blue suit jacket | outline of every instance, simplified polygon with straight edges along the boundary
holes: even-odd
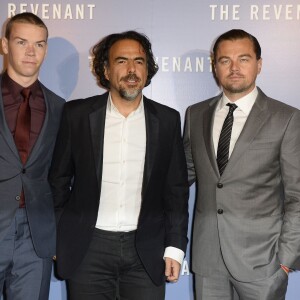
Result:
[[[21,161],[12,135],[6,121],[3,104],[1,87],[2,77],[0,75],[0,177],[0,242],[5,235],[14,217],[15,213],[19,206],[18,199],[23,186],[26,202],[26,207],[33,244],[37,255],[42,258],[51,257],[55,254],[55,222],[52,193],[48,181],[48,173],[51,162],[53,150],[60,121],[64,100],[52,92],[41,84],[46,105],[46,114],[43,126],[39,136],[24,166]]]

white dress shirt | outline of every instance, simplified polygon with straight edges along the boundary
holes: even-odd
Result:
[[[217,151],[219,139],[223,124],[227,115],[229,111],[229,107],[225,104],[230,103],[235,103],[238,107],[234,110],[233,114],[234,120],[232,128],[229,151],[229,157],[231,156],[232,152],[237,141],[253,106],[258,94],[256,86],[250,93],[234,102],[232,102],[228,99],[224,93],[222,97],[217,105],[214,116],[213,133],[213,142],[216,158],[217,156]]]
[[[125,117],[118,111],[109,97],[106,114],[104,140],[102,181],[100,202],[96,227],[103,230],[128,232],[137,229],[138,220],[141,204],[141,194],[146,147],[146,136],[145,119],[143,101],[141,101],[137,109]]]
[[[111,100],[111,95],[109,95],[106,114],[104,140],[102,181],[100,202],[96,227],[103,230],[127,232],[137,229],[139,215],[142,201],[141,196],[146,148],[146,130],[143,97],[137,109],[125,117],[120,113]],[[166,247],[164,257],[170,257],[181,263],[184,257],[184,252],[174,247]]]

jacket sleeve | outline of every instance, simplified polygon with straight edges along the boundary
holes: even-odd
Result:
[[[72,187],[72,182],[74,174],[74,170],[71,152],[71,132],[68,117],[67,105],[65,105],[62,116],[60,127],[58,133],[53,155],[52,162],[49,175],[49,180],[51,187],[54,200],[54,205],[56,217],[56,221],[58,225],[58,223],[64,207],[68,201],[71,193]]]
[[[186,112],[185,124],[184,129],[184,139],[183,137],[184,150],[186,159],[188,174],[188,179],[189,185],[191,185],[195,182],[196,178],[194,163],[192,155],[191,143],[190,138],[190,121],[191,107],[189,107]]]
[[[166,235],[167,237],[166,242],[166,246],[170,246],[178,248],[185,252],[188,240],[187,238],[188,218],[188,207],[189,189],[187,179],[187,171],[181,134],[180,116],[178,112],[175,128],[169,169],[167,175],[165,194],[165,203],[166,225],[167,230]]]
[[[284,190],[284,211],[283,224],[279,241],[279,259],[282,264],[292,269],[300,269],[300,129],[300,112],[297,110],[291,117],[283,138],[281,147],[280,160],[281,173]]]

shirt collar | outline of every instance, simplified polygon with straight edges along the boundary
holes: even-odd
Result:
[[[25,88],[19,84],[12,79],[10,77],[6,71],[3,75],[3,79],[2,84],[5,85],[12,95],[14,99],[18,99],[21,101],[23,101],[23,99],[21,95],[21,91]],[[31,85],[27,87],[30,88],[32,97],[34,99],[37,95],[37,94],[41,89],[38,79]]]
[[[248,116],[254,104],[257,97],[258,93],[257,87],[255,87],[250,93],[234,102],[230,101],[226,96],[223,92],[223,94],[220,100],[218,105],[217,110],[219,110],[223,109],[226,105],[228,103],[233,103],[237,105],[238,106],[237,110],[239,110],[243,112],[244,114]]]
[[[107,107],[107,112],[109,112],[111,114],[115,114],[120,115],[124,117],[118,110],[116,106],[114,105],[112,101],[111,95],[109,92]],[[137,109],[130,113],[128,117],[132,117],[133,116],[142,114],[144,111],[143,94],[142,97],[138,107],[137,108]]]

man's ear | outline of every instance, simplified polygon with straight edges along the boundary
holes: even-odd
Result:
[[[3,37],[1,40],[2,51],[4,54],[8,54],[8,42],[7,38]]]
[[[105,77],[109,82],[109,69],[107,65],[105,65],[104,68],[104,73]]]
[[[260,74],[262,67],[262,59],[261,57],[258,61],[258,74]]]

